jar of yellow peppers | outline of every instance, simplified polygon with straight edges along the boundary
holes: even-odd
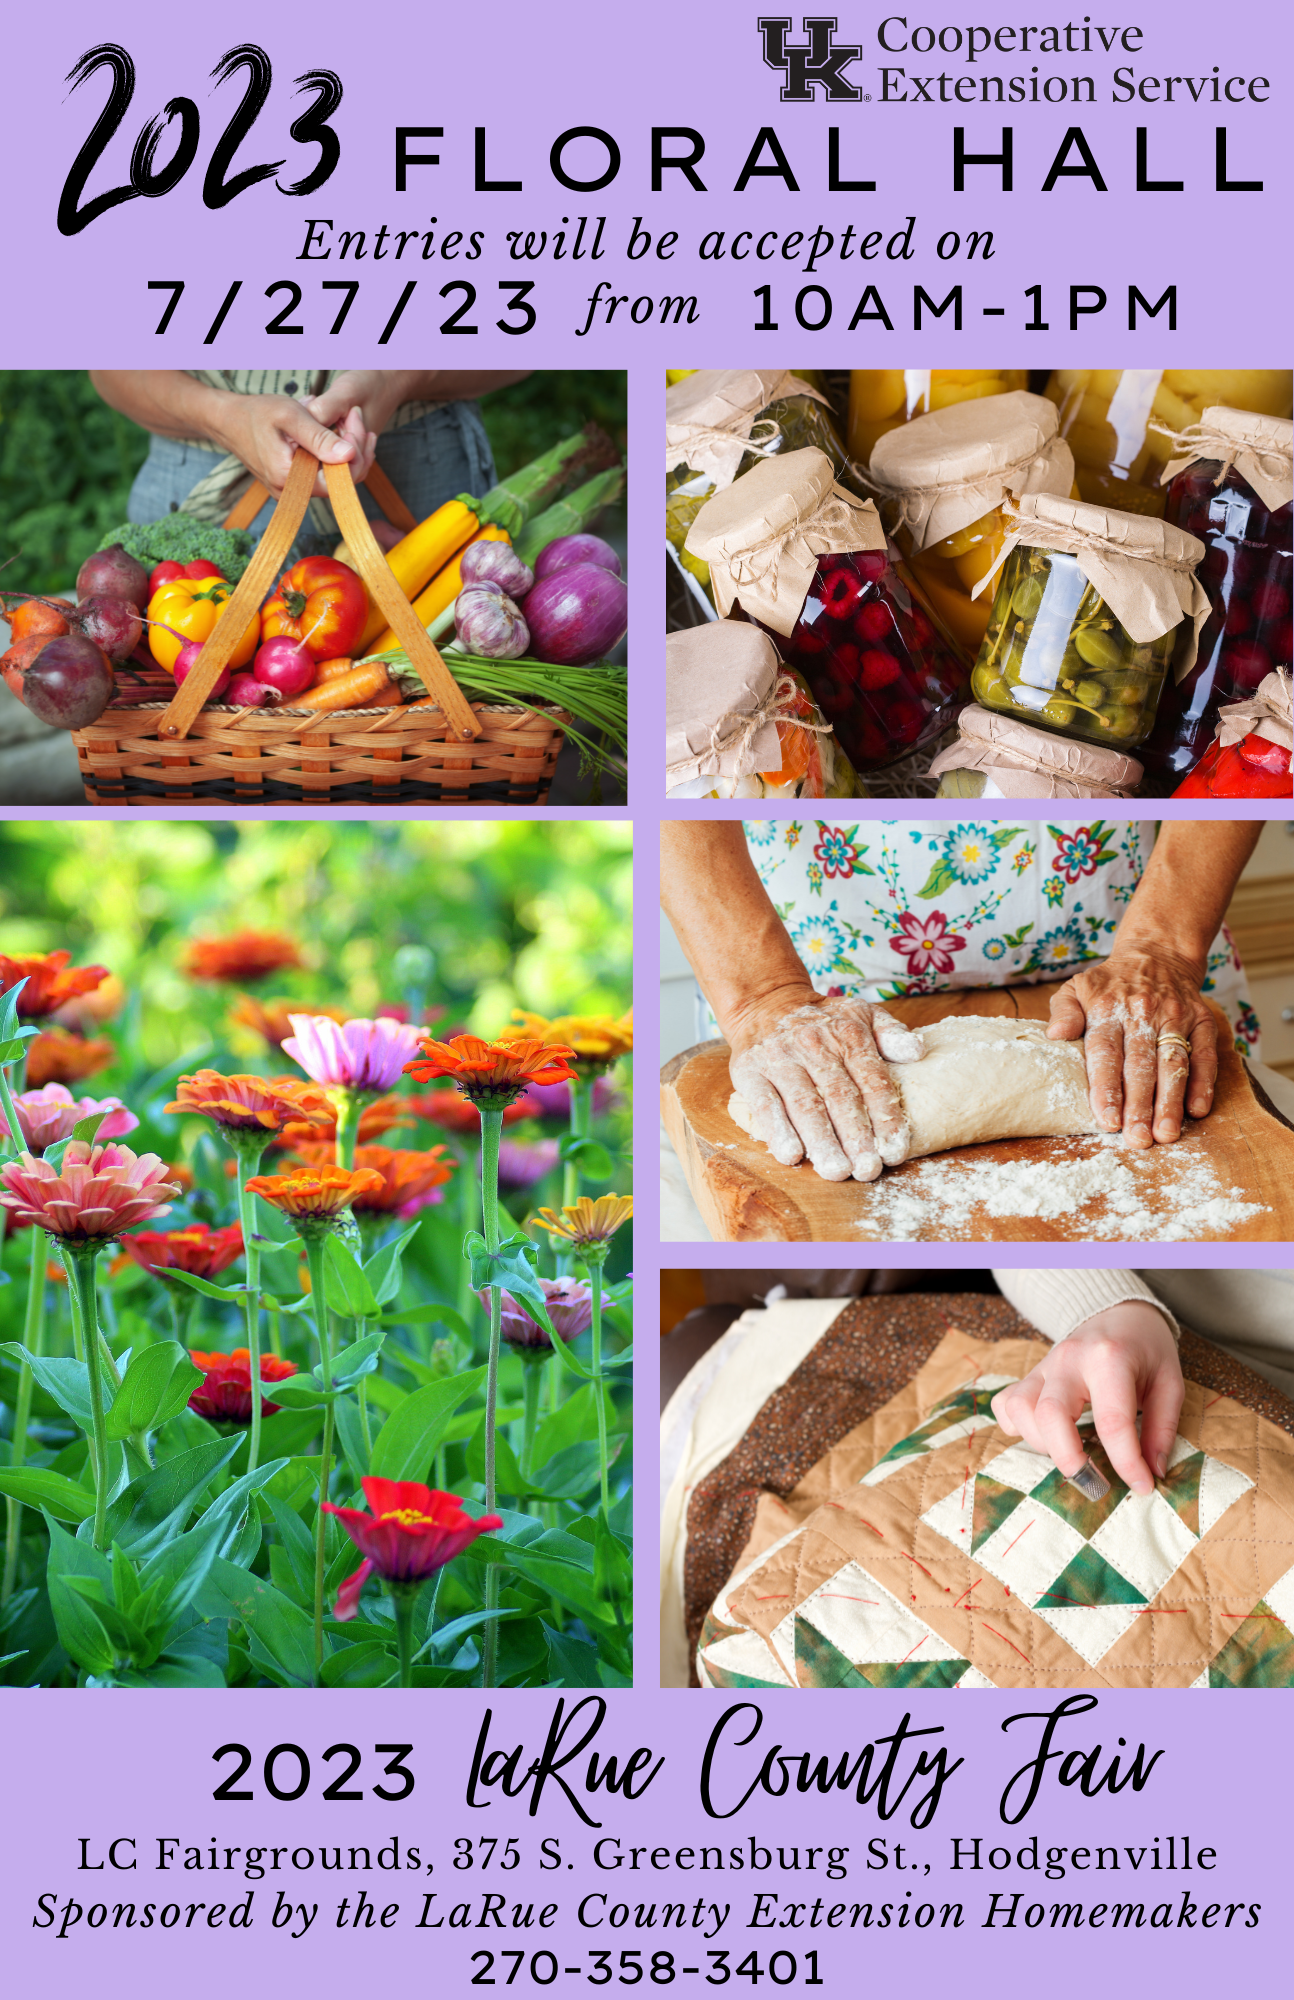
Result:
[[[927,414],[956,404],[1027,388],[1027,370],[902,370],[854,370],[850,371],[847,441],[850,456],[865,466],[878,440],[890,431]]]
[[[1079,492],[1084,502],[1157,517],[1164,515],[1166,494],[1160,480],[1173,451],[1173,437],[1201,420],[1206,406],[1214,405],[1281,418],[1291,417],[1294,376],[1290,370],[1183,369],[1179,370],[1071,370],[1054,370],[1045,392],[1059,409],[1059,430],[1074,452]]]
[[[901,572],[966,666],[975,663],[990,617],[989,597],[970,594],[997,562],[1008,532],[1001,509],[1008,498],[1028,492],[1072,493],[1074,469],[1070,448],[1057,434],[1056,410],[1047,400],[1022,390],[949,406],[884,435],[873,450],[865,475],[887,531],[903,559]]]

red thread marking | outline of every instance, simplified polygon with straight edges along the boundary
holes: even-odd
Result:
[[[1005,1643],[1029,1665],[1028,1656],[1017,1647],[1004,1635],[992,1628],[986,1626],[987,1630]]]
[[[954,1609],[959,1608],[963,1598],[968,1598],[975,1588],[979,1588],[984,1578],[979,1578],[961,1594],[954,1604]]]
[[[1187,1607],[1145,1607],[1136,1611],[1134,1615],[1187,1615]]]
[[[755,1595],[755,1601],[784,1601],[789,1597],[789,1593]]]
[[[907,1552],[900,1552],[928,1577],[931,1581],[935,1581],[932,1573],[923,1565],[919,1563],[915,1557]]]
[[[848,1594],[840,1593],[818,1593],[821,1599],[831,1598],[841,1601],[849,1601],[878,1607],[880,1600],[863,1600]]]
[[[1224,1618],[1242,1621],[1252,1618],[1260,1620],[1270,1619],[1274,1622],[1282,1622],[1276,1614],[1268,1613],[1262,1614],[1255,1611],[1247,1613],[1233,1614],[1227,1613],[1221,1614]]]
[[[1207,1403],[1203,1407],[1202,1415],[1218,1401],[1223,1399],[1224,1392],[1220,1392]]]
[[[922,1636],[910,1651],[908,1655],[903,1656],[898,1664],[904,1664],[921,1646],[925,1644],[929,1635],[927,1634]]]
[[[1003,1559],[1035,1523],[1035,1520],[1030,1520],[1013,1541],[1003,1552]]]
[[[854,1516],[853,1518],[876,1534],[879,1539],[885,1539],[883,1532],[875,1528],[873,1524],[859,1517]],[[826,1504],[840,1511],[850,1511],[841,1503],[829,1500]]]

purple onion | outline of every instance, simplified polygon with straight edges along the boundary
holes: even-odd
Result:
[[[585,665],[600,659],[617,644],[627,631],[627,588],[621,578],[605,568],[587,562],[560,569],[537,582],[521,606],[529,628],[532,651],[538,659],[552,664]]]
[[[555,539],[540,552],[535,563],[535,578],[540,580],[565,568],[588,564],[605,569],[617,576],[622,575],[622,565],[618,554],[607,542],[592,534],[578,533]]]
[[[460,591],[455,605],[455,627],[460,642],[467,651],[480,657],[495,659],[515,658],[525,653],[530,645],[530,634],[526,619],[511,598],[501,593],[492,584],[468,586]]]
[[[520,599],[533,587],[535,575],[507,542],[481,540],[469,544],[459,561],[462,585],[491,584],[514,601]]]

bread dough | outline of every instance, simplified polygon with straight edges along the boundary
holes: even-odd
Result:
[[[958,1015],[920,1028],[927,1052],[918,1062],[884,1065],[903,1102],[913,1134],[908,1157],[926,1156],[956,1147],[1006,1138],[1085,1135],[1101,1132],[1090,1106],[1083,1042],[1048,1040],[1044,1023],[1033,1020]],[[729,1100],[729,1114],[745,1132],[752,1132],[749,1105],[736,1092]]]

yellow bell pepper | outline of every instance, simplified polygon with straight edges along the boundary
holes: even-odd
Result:
[[[151,598],[147,610],[149,647],[155,660],[167,670],[174,672],[175,663],[185,643],[206,643],[234,589],[222,578],[179,578],[163,583]],[[254,617],[228,662],[234,670],[250,663],[260,642],[260,615]]]

